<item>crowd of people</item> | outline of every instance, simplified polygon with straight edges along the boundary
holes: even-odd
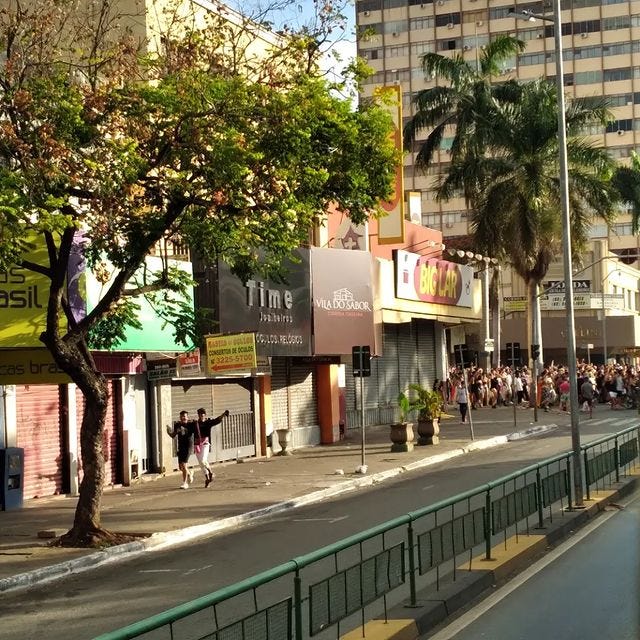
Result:
[[[527,366],[517,367],[506,366],[487,370],[473,366],[467,370],[467,392],[461,392],[465,387],[461,368],[452,367],[446,380],[436,380],[433,388],[443,396],[443,406],[459,404],[462,418],[465,422],[467,405],[476,410],[485,407],[494,408],[507,405],[517,405],[525,407],[533,407],[536,392],[538,406],[545,411],[555,408],[564,411],[570,411],[570,380],[568,367],[551,363],[540,371],[535,386],[532,372]],[[581,410],[591,414],[593,406],[596,402],[609,404],[613,410],[631,407],[640,407],[640,370],[629,364],[595,365],[582,361],[577,364],[578,377],[577,386]]]

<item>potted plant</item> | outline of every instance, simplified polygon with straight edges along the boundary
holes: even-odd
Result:
[[[418,419],[418,445],[431,445],[439,443],[439,422],[442,410],[442,397],[438,392],[425,388],[418,384],[409,384],[409,390],[414,393],[409,401],[409,405],[411,409],[417,411]]]
[[[409,398],[406,393],[401,392],[398,396],[399,422],[395,422],[390,425],[390,438],[392,442],[391,452],[408,452],[413,450],[413,442],[414,438],[413,423],[408,422],[408,417],[412,409]]]

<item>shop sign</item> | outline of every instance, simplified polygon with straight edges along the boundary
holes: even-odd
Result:
[[[393,131],[391,135],[392,142],[398,151],[400,159],[395,168],[395,177],[392,197],[390,201],[381,202],[381,207],[387,214],[378,219],[378,241],[380,245],[403,243],[405,238],[404,215],[404,183],[402,153],[402,89],[398,84],[389,86],[382,86],[374,88],[374,95],[378,105],[382,109],[387,111],[391,117],[393,125]]]
[[[224,334],[254,332],[257,354],[263,356],[302,356],[311,355],[311,304],[310,281],[310,255],[308,249],[297,249],[296,254],[298,261],[286,260],[282,266],[284,281],[276,281],[256,275],[245,282],[233,274],[225,263],[218,262],[219,304],[220,332]]]
[[[50,281],[47,277],[17,265],[12,265],[5,271],[0,271],[0,347],[41,347],[40,335],[46,329],[46,315]],[[44,266],[48,266],[48,254],[44,242],[37,244],[36,248],[23,254],[23,259]]]
[[[242,334],[206,336],[207,362],[207,372],[213,375],[230,372],[249,372],[257,367],[255,335],[251,333],[240,333]]]
[[[58,367],[47,349],[40,349],[10,350],[0,350],[0,384],[5,385],[36,384],[41,383],[58,384],[71,383],[71,378]]]
[[[527,311],[527,300],[526,296],[514,296],[510,297],[503,297],[503,309],[505,313],[522,312]]]
[[[114,351],[182,351],[186,346],[177,342],[175,338],[173,326],[164,319],[159,317],[154,306],[149,302],[145,296],[141,295],[132,299],[141,307],[136,314],[142,328],[126,327],[124,339],[110,350]],[[192,276],[192,266],[190,262],[168,259],[165,264],[161,258],[153,256],[147,256],[144,263],[139,269],[129,283],[129,287],[138,287],[148,283],[155,273],[167,268],[181,269],[187,276]],[[88,268],[86,272],[86,295],[87,313],[95,308],[118,271],[106,261],[102,269],[102,278],[98,280],[95,273]],[[177,294],[164,290],[162,296],[172,296],[175,301],[183,302],[193,308],[193,295],[191,290],[185,297],[179,297]]]
[[[591,288],[591,280],[585,279],[574,279],[572,282],[574,292],[589,292]],[[565,280],[550,280],[545,285],[545,290],[559,292],[565,291]]]
[[[311,254],[314,343],[313,354],[346,354],[351,353],[353,345],[362,342],[375,345],[372,280],[371,275],[371,255],[366,252],[313,248]]]
[[[147,361],[147,376],[148,380],[152,381],[172,379],[172,378],[176,377],[176,360],[171,358],[164,359]]]
[[[574,293],[573,297],[574,309],[602,309],[602,295],[591,293]],[[540,309],[543,311],[566,310],[565,294],[552,294],[540,297]],[[605,308],[622,310],[624,307],[624,294],[605,294]]]
[[[186,375],[196,375],[201,373],[201,360],[199,347],[189,352],[180,354],[177,359],[179,375],[181,376]]]
[[[408,252],[399,249],[395,254],[396,282],[396,297],[404,299],[472,308],[472,289],[473,271],[472,267]]]

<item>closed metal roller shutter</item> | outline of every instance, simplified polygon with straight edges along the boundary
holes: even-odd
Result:
[[[384,325],[383,338],[383,356],[378,361],[379,403],[397,405],[397,398],[400,390],[399,385],[399,367],[398,356],[397,325]]]
[[[213,417],[218,416],[227,409],[231,412],[229,417],[225,418],[220,426],[220,441],[216,443],[217,461],[256,455],[254,414],[252,402],[252,379],[245,379],[237,381],[215,382],[213,390]]]
[[[435,336],[435,325],[433,321],[421,320],[416,320],[414,325],[416,329],[418,341],[418,347],[417,351],[418,355],[419,381],[421,385],[431,389],[436,377],[436,359]]]
[[[289,361],[285,358],[272,358],[272,381],[271,386],[272,416],[274,429],[291,429],[295,430],[318,425],[316,383],[315,366],[308,364],[299,364]],[[307,433],[299,436],[294,436],[294,446],[307,442]]]
[[[408,391],[409,384],[418,382],[419,378],[418,368],[417,339],[412,323],[397,324],[398,334],[398,350],[400,391]]]
[[[208,417],[216,417],[228,409],[231,415],[212,431],[211,446],[209,458],[210,462],[217,462],[255,455],[256,451],[254,415],[252,403],[252,381],[249,379],[216,381],[206,380],[185,382],[181,381],[172,381],[172,412],[174,420],[178,419],[180,410],[189,410],[190,419],[197,419],[197,408],[205,408]]]
[[[122,433],[120,411],[121,401],[119,397],[120,387],[118,383],[112,380],[107,380],[109,396],[103,436],[103,451],[105,467],[105,485],[122,483],[121,455],[122,439]],[[82,461],[80,440],[82,420],[84,412],[85,400],[81,390],[76,387],[77,420],[79,472],[79,480],[82,480]]]
[[[60,387],[56,385],[17,385],[16,390],[16,413],[17,423],[16,446],[24,449],[24,499],[59,494],[63,492],[63,463],[65,459],[62,423],[60,413]]]
[[[177,421],[179,417],[179,413],[184,410],[188,411],[191,419],[195,419],[197,416],[196,412],[198,408],[204,408],[209,416],[213,416],[213,386],[210,381],[191,381],[183,383],[176,381],[172,381],[171,394],[173,420]]]
[[[318,426],[316,383],[315,367],[312,365],[305,365],[301,366],[293,364],[290,370],[291,428],[314,426]]]
[[[357,402],[356,388],[360,383],[353,377],[353,367],[350,360],[345,366],[345,382],[346,384],[345,391],[346,409],[348,413],[360,408]]]
[[[287,381],[287,365],[286,358],[282,357],[273,357],[271,366],[272,372],[271,388],[272,418],[274,430],[289,428],[289,416]]]

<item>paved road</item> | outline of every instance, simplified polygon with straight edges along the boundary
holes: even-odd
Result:
[[[4,640],[23,640],[40,636],[45,632],[49,640],[72,640],[88,638],[135,621],[197,597],[406,512],[456,494],[570,448],[569,428],[564,427],[538,438],[513,442],[497,448],[473,454],[420,471],[405,474],[398,479],[256,523],[252,526],[132,559],[124,563],[114,563],[85,574],[74,576],[20,593],[8,593],[0,597],[0,637]],[[582,430],[584,440],[620,430],[624,425],[619,422],[623,417],[608,417],[589,422]]]
[[[640,636],[640,491],[625,501],[624,510],[613,509],[590,524],[511,582],[445,628],[423,637],[433,640],[473,640],[482,639],[539,640],[545,638],[561,638],[565,640],[637,640]]]

